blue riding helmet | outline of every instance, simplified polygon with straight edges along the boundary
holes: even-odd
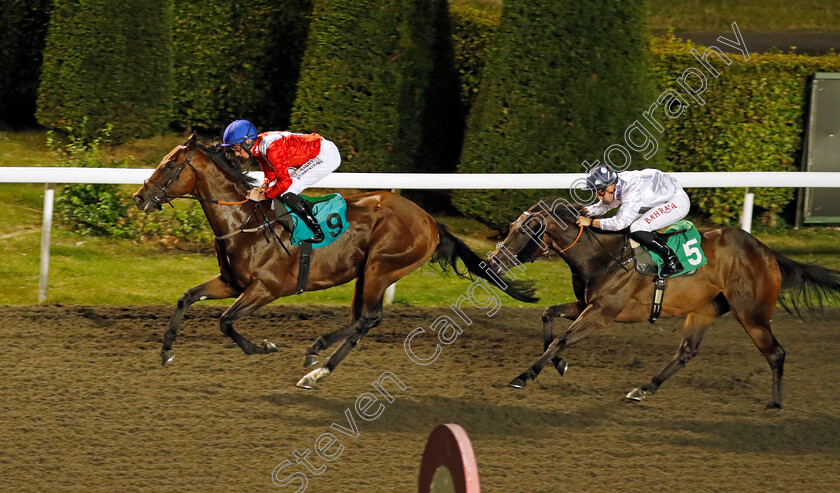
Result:
[[[587,187],[591,190],[600,190],[605,188],[618,182],[618,174],[609,165],[600,165],[600,164],[590,169],[587,175]]]
[[[258,136],[258,132],[255,126],[250,122],[246,120],[236,120],[227,126],[223,134],[223,142],[222,147],[226,147],[241,143],[247,140],[254,139]]]

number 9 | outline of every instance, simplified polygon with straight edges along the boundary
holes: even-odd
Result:
[[[343,227],[343,223],[341,218],[338,213],[333,213],[327,216],[326,221],[327,227],[335,231],[329,233],[333,238],[337,237],[340,233]]]

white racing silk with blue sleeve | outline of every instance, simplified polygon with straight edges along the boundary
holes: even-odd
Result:
[[[600,216],[619,206],[619,210],[614,217],[600,219],[599,226],[602,230],[616,231],[629,227],[633,231],[641,230],[652,231],[670,225],[683,218],[687,214],[690,203],[687,196],[678,181],[672,176],[656,169],[646,169],[637,171],[626,171],[618,173],[619,178],[613,200],[607,204],[601,200],[585,209],[588,217]]]

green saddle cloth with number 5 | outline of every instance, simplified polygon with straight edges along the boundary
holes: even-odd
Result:
[[[325,238],[322,242],[312,244],[313,249],[328,246],[338,239],[348,228],[348,222],[346,218],[346,202],[340,194],[336,193],[318,197],[312,197],[301,194],[300,196],[309,203],[314,215],[322,229]],[[290,213],[293,223],[293,229],[291,239],[292,245],[297,245],[311,238],[313,233],[303,220],[296,213]],[[288,213],[288,207],[284,206]]]
[[[664,234],[668,246],[678,257],[685,270],[671,277],[694,274],[699,267],[706,264],[707,260],[701,246],[701,236],[694,224],[690,221],[683,219],[668,227]],[[642,274],[657,275],[663,262],[660,256],[644,247],[644,251],[648,254],[652,262],[641,261],[637,254],[636,270]]]

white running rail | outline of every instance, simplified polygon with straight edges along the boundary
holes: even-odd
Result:
[[[333,173],[318,183],[318,188],[381,189],[557,189],[566,190],[582,184],[585,177],[585,173],[501,174],[428,174],[406,173]],[[40,167],[0,167],[0,183],[45,183],[38,302],[46,300],[49,263],[51,227],[55,185],[67,183],[102,184],[140,184],[152,174],[153,169]],[[750,233],[751,227],[754,195],[749,188],[770,187],[799,188],[840,188],[840,172],[678,172],[673,174],[685,188],[746,188],[741,223],[743,229]],[[260,171],[248,173],[261,182],[264,176]],[[393,285],[385,298],[393,298]]]

